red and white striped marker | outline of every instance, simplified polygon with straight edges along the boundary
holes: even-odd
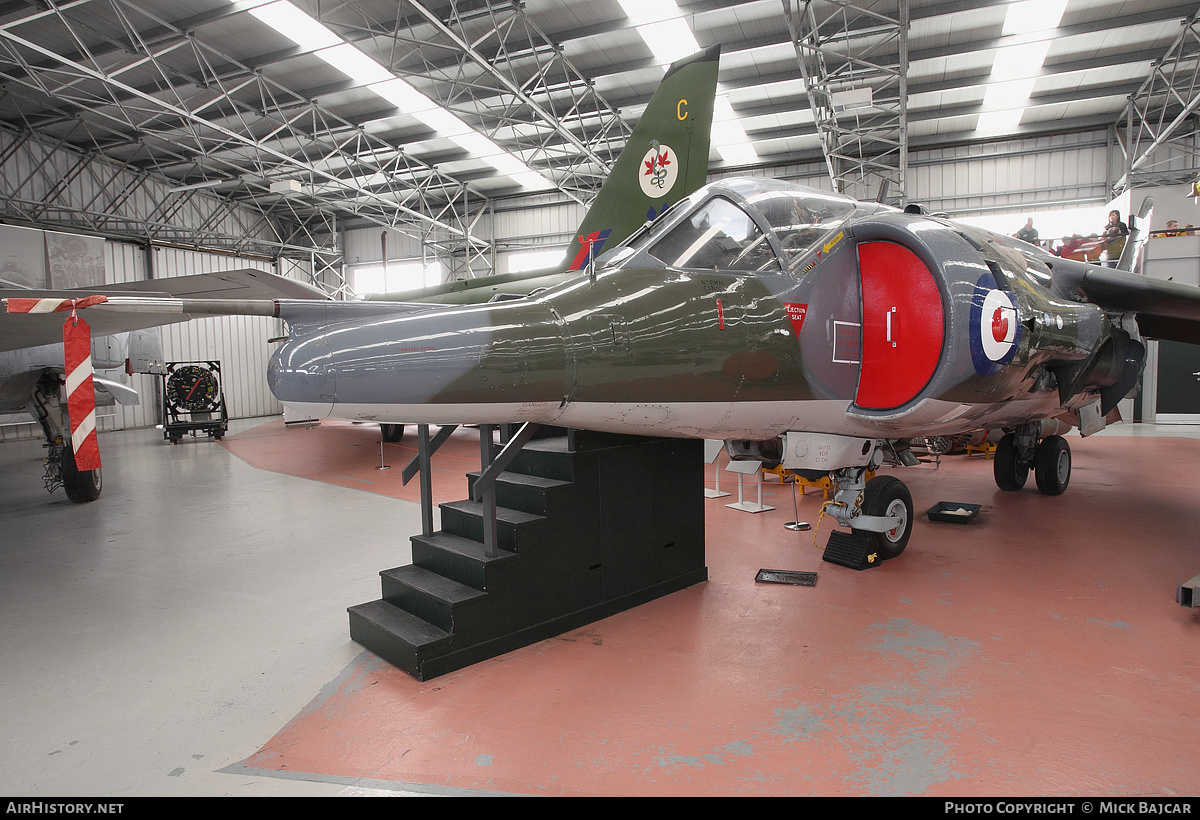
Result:
[[[77,310],[107,301],[105,296],[91,296],[81,299],[57,299],[11,298],[6,300],[8,313],[42,313],[71,311],[63,327],[64,351],[68,405],[68,416],[71,426],[71,444],[76,466],[79,471],[99,469],[101,464],[95,427],[95,401],[91,355],[90,325],[78,317]]]

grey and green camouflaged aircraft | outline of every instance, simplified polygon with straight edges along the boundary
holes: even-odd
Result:
[[[910,463],[909,440],[1004,428],[994,459],[995,480],[1002,490],[1021,490],[1032,470],[1039,491],[1054,496],[1068,488],[1071,452],[1061,433],[1073,425],[1087,435],[1104,427],[1119,400],[1134,390],[1146,359],[1143,337],[1200,342],[1200,289],[1050,255],[1038,247],[909,208],[904,211],[769,179],[727,179],[701,187],[618,244],[546,288],[508,299],[471,304],[247,300],[236,307],[205,300],[177,300],[172,308],[188,314],[249,313],[282,317],[290,333],[269,362],[268,383],[281,402],[316,417],[400,424],[537,423],[620,433],[724,440],[731,457],[772,462],[806,477],[830,476],[836,490],[826,511],[889,559],[904,551],[914,520],[911,494],[896,474],[874,475],[883,463]]]
[[[1061,432],[1073,425],[1087,435],[1103,427],[1119,400],[1134,390],[1145,361],[1144,337],[1200,342],[1200,289],[1055,256],[1015,239],[918,212],[909,212],[769,179],[728,179],[705,186],[564,281],[524,297],[476,304],[286,301],[247,302],[241,311],[285,318],[291,331],[268,365],[269,385],[281,402],[319,418],[438,424],[527,422],[642,435],[724,439],[731,456],[775,463],[809,477],[829,475],[837,488],[827,512],[890,558],[904,550],[914,521],[911,495],[895,474],[871,476],[886,461],[905,463],[910,439],[1004,428],[993,463],[998,487],[1018,491],[1032,470],[1042,493],[1060,495],[1068,486],[1072,457]],[[178,308],[192,314],[232,312],[218,304],[183,301]]]

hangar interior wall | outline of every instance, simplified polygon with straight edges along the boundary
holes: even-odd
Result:
[[[1083,134],[1061,135],[910,152],[907,199],[956,218],[1027,209],[1054,210],[1106,204],[1110,187],[1120,173],[1111,159],[1113,151],[1106,131]],[[544,198],[498,201],[480,230],[497,239],[495,272],[507,274],[512,254],[536,250],[565,249],[586,209],[578,203]],[[361,228],[344,231],[345,260],[348,274],[357,268],[382,264],[381,228]],[[825,190],[832,187],[824,161],[709,176],[710,181],[729,176],[770,176]],[[387,244],[389,264],[423,259],[422,241],[389,230]],[[424,259],[432,258],[426,246]]]
[[[267,343],[268,338],[282,335],[281,321],[266,317],[212,317],[160,328],[165,361],[221,361],[223,387],[229,415],[235,418],[280,414],[282,408],[266,386],[265,371],[273,346]],[[157,246],[151,248],[127,242],[105,241],[106,279],[110,284],[246,268],[275,272],[273,261]],[[121,374],[124,381],[139,391],[140,403],[130,407],[118,405],[98,408],[98,430],[107,431],[154,426],[159,423],[159,404],[161,400],[161,377],[136,374],[129,378]],[[27,414],[0,417],[0,442],[11,439],[40,437],[40,431]],[[293,268],[290,272],[298,278],[306,269]]]

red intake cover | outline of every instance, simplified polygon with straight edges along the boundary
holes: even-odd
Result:
[[[916,254],[904,246],[888,241],[873,241],[860,244],[858,250],[862,290],[863,329],[861,368],[855,404],[863,408],[883,410],[898,408],[915,398],[931,379],[940,360],[944,339],[944,315],[941,295],[932,273]]]

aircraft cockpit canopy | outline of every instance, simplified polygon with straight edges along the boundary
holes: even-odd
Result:
[[[642,250],[666,266],[675,268],[754,272],[797,271],[800,260],[808,256],[856,210],[853,200],[811,189],[789,186],[768,180],[746,179],[724,181],[693,194],[685,215],[666,228],[655,226],[632,237],[629,245]]]
[[[764,233],[748,214],[728,199],[717,195],[706,202],[649,248],[650,255],[670,267],[741,271],[780,270],[780,264]]]
[[[832,231],[840,226],[856,209],[855,203],[847,199],[809,189],[766,191],[748,196],[747,203],[759,212],[774,232],[786,257],[789,269],[794,269],[795,263]]]

